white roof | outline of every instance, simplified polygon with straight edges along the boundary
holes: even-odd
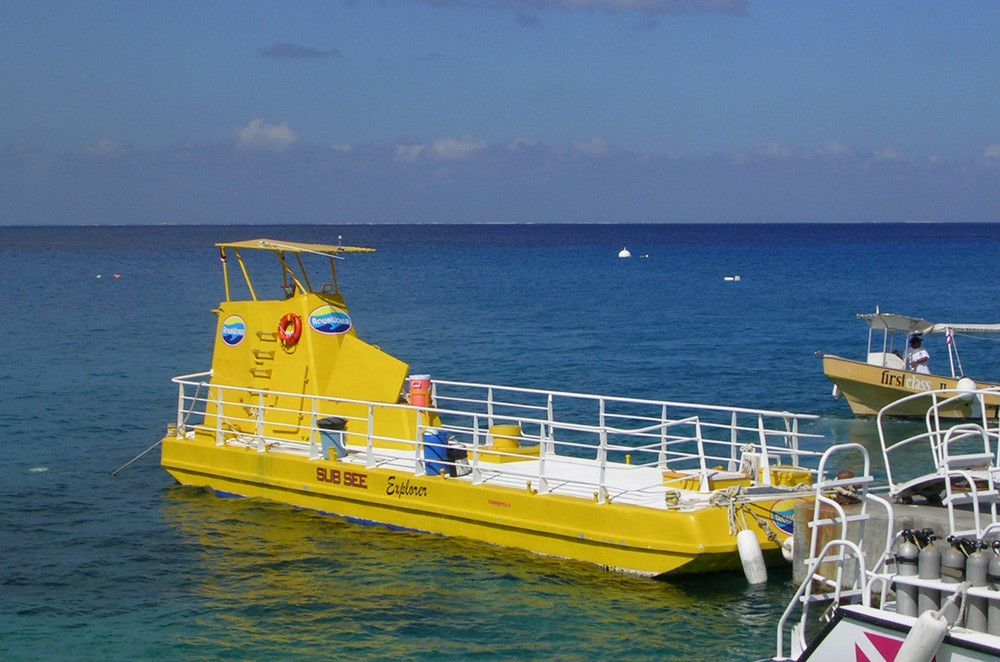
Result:
[[[931,323],[924,319],[882,312],[871,314],[859,314],[858,318],[868,323],[871,328],[876,331],[903,332],[910,334],[944,334],[950,329],[953,333],[968,334],[1000,334],[1000,324]]]

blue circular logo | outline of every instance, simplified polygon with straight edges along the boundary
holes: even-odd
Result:
[[[341,335],[346,333],[352,328],[352,323],[348,314],[344,311],[332,305],[324,305],[315,309],[309,316],[309,323],[310,327],[321,334],[330,335]]]
[[[770,512],[771,520],[778,528],[781,532],[791,535],[794,529],[794,512],[796,504],[803,500],[799,499],[780,499],[772,504]]]
[[[236,315],[230,315],[223,323],[221,329],[221,336],[222,340],[227,346],[234,347],[240,344],[246,336],[246,326],[244,320],[240,317]]]

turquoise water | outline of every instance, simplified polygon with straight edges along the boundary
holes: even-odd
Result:
[[[852,419],[844,403],[833,401],[815,350],[861,356],[866,328],[853,317],[876,307],[939,321],[998,321],[995,286],[998,232],[985,225],[743,226],[524,226],[441,226],[0,228],[0,301],[8,349],[0,376],[0,560],[0,660],[202,659],[251,660],[285,659],[678,660],[758,659],[772,653],[776,620],[792,592],[787,572],[773,572],[769,585],[750,589],[740,573],[659,582],[606,573],[591,567],[468,542],[359,526],[274,504],[226,499],[175,485],[159,466],[156,449],[115,476],[110,473],[156,442],[173,419],[176,395],[170,377],[208,369],[222,279],[214,242],[260,237],[376,246],[378,254],[351,256],[340,266],[340,282],[360,335],[435,377],[793,410],[822,415],[813,428],[829,442],[852,440],[877,448],[873,424]],[[960,340],[967,371],[974,377],[1000,377],[998,345]],[[618,260],[623,245],[648,259]],[[932,361],[944,359],[943,349],[930,346]]]

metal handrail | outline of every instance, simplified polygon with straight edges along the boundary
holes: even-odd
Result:
[[[991,420],[984,402],[986,397],[1000,397],[1000,388],[990,388],[971,392],[954,389],[945,389],[912,394],[894,402],[881,410],[876,419],[879,438],[888,484],[893,493],[906,482],[894,475],[892,458],[908,446],[927,443],[931,461],[938,472],[947,473],[947,447],[952,441],[953,434],[942,420],[940,414],[941,410],[973,397],[978,402],[979,412],[975,419],[986,437],[994,442],[992,467],[1000,467],[1000,418]],[[893,412],[913,401],[930,397],[930,405],[925,416],[925,429],[918,433],[897,441],[889,441],[886,432],[886,423],[893,417]]]
[[[522,428],[519,441],[539,444],[536,482],[543,494],[574,486],[596,492],[600,504],[622,496],[621,486],[609,485],[609,470],[633,472],[666,469],[688,472],[701,479],[703,490],[708,488],[707,474],[732,464],[733,458],[748,452],[759,454],[764,468],[783,457],[818,457],[819,453],[800,449],[800,440],[822,437],[798,431],[798,421],[816,417],[782,412],[602,396],[458,382],[435,382],[436,407],[414,407],[406,403],[379,403],[298,393],[287,393],[211,383],[211,373],[204,372],[173,378],[179,387],[176,435],[181,436],[198,427],[215,436],[218,445],[242,436],[241,443],[251,444],[259,451],[292,449],[305,452],[288,439],[266,438],[278,415],[312,413],[301,424],[282,420],[280,426],[295,430],[311,459],[319,459],[317,419],[321,410],[335,410],[342,405],[361,405],[367,416],[343,417],[357,422],[345,440],[350,447],[364,447],[368,466],[378,465],[379,443],[389,442],[413,449],[414,472],[418,475],[425,471],[421,425],[414,439],[378,438],[373,433],[372,423],[377,409],[413,409],[438,415],[444,424],[439,427],[469,447],[474,482],[484,482],[505,474],[530,479],[514,462],[483,467],[480,458],[489,429],[499,423],[516,423]],[[554,413],[556,400],[598,403],[601,410],[598,423],[557,418]],[[640,493],[654,488],[665,489],[662,475],[654,482],[636,477],[625,492]],[[566,467],[583,461],[597,470],[597,478],[580,478],[566,474]],[[267,399],[284,396],[308,400],[308,406],[293,409],[268,404]],[[488,397],[459,397],[444,394],[441,388],[450,386],[481,391]],[[610,405],[657,408],[655,415],[647,411],[607,411]],[[233,413],[234,394],[241,393],[249,413]],[[545,404],[512,402],[518,396],[544,397]],[[666,418],[666,408],[695,412],[675,419]],[[524,455],[490,448],[491,455],[526,459]],[[738,423],[739,414],[757,417],[754,425]],[[705,418],[722,414],[730,419],[728,423]],[[203,425],[207,417],[216,419],[210,430]],[[779,423],[766,427],[764,420],[776,417]],[[757,438],[740,440],[741,433],[751,433]],[[466,409],[448,407],[459,403],[472,406]],[[762,483],[769,483],[769,471],[765,470]],[[723,430],[725,439],[710,436]],[[190,423],[201,416],[202,424]]]

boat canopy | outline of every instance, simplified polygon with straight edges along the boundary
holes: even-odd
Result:
[[[247,249],[268,250],[292,253],[310,253],[328,255],[343,253],[376,253],[375,249],[371,248],[347,246],[303,243],[282,241],[267,239],[254,239],[245,241],[215,244],[221,249],[229,248],[240,249]]]
[[[223,265],[227,302],[232,300],[229,271],[227,260],[227,249],[233,249],[248,288],[251,300],[258,301],[257,293],[240,251],[245,250],[260,250],[269,251],[276,255],[281,265],[283,285],[286,299],[298,292],[303,293],[314,292],[302,258],[303,253],[329,257],[332,284],[323,284],[320,291],[330,294],[339,294],[335,262],[336,259],[343,259],[341,255],[347,253],[375,253],[376,249],[350,246],[291,242],[268,239],[256,239],[245,241],[217,243]],[[294,255],[298,269],[285,257],[289,254]]]
[[[911,335],[917,334],[930,335],[944,335],[950,332],[956,334],[971,334],[975,335],[1000,334],[1000,324],[970,324],[934,323],[918,318],[888,313],[877,312],[872,314],[858,314],[858,318],[866,322],[873,331],[880,331],[892,333],[902,332]]]

